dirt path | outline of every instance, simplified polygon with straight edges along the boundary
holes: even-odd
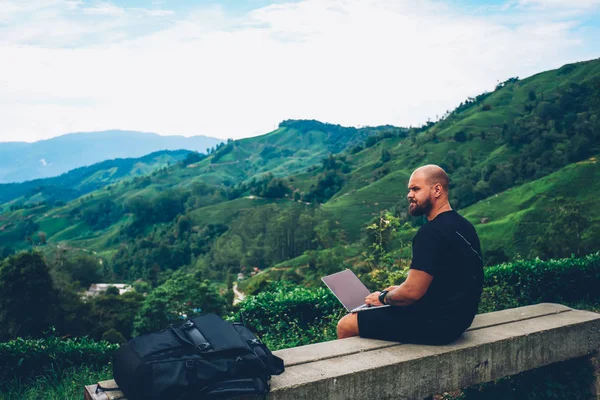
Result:
[[[235,305],[239,303],[245,299],[245,295],[237,289],[237,282],[234,282],[233,286],[232,290],[233,289],[234,294],[233,305]]]

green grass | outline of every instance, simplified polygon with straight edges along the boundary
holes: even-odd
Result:
[[[270,204],[272,201],[260,198],[249,199],[251,198],[241,198],[229,201],[210,206],[200,208],[194,211],[190,214],[191,218],[195,225],[204,226],[208,224],[225,224],[235,218],[239,213],[249,209],[257,208],[263,205]]]
[[[119,244],[117,240],[119,237],[123,228],[134,220],[133,215],[126,215],[117,222],[109,226],[107,229],[86,235],[82,237],[72,239],[70,242],[74,247],[82,248],[93,251],[96,251],[103,254],[112,254]],[[54,238],[49,242],[55,242]]]
[[[96,383],[100,381],[112,379],[112,370],[110,365],[98,370],[83,366],[85,367],[73,368],[61,371],[56,371],[46,376],[41,377],[23,382],[19,381],[3,382],[0,388],[0,400],[59,400],[82,399],[83,395],[84,386]]]
[[[47,237],[50,237],[66,229],[71,226],[72,222],[70,219],[64,217],[62,218],[48,218],[43,220],[39,222],[39,230],[46,233]]]
[[[83,222],[80,222],[69,226],[52,236],[52,240],[55,242],[66,240],[71,240],[82,236],[89,233],[91,230],[87,223]]]
[[[459,212],[474,224],[480,237],[483,249],[490,248],[503,248],[508,256],[514,256],[514,247],[515,233],[519,223],[527,213],[547,207],[555,198],[562,197],[572,206],[579,206],[586,216],[592,223],[592,228],[595,232],[600,221],[600,209],[594,206],[597,200],[597,187],[594,183],[600,181],[600,169],[595,158],[585,161],[569,165],[549,175],[534,181],[510,189],[481,201]],[[484,219],[490,221],[485,223]]]
[[[395,171],[374,182],[354,191],[347,192],[330,200],[322,206],[324,213],[332,218],[340,224],[341,228],[345,230],[351,239],[356,239],[360,233],[365,224],[378,215],[383,210],[388,209],[399,204],[406,204],[405,198],[407,190],[406,186],[409,177],[409,173],[405,171]]]

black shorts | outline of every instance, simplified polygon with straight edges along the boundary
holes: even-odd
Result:
[[[419,312],[410,307],[392,307],[394,306],[357,312],[359,332],[360,337],[407,343],[424,344],[444,344],[452,342],[462,334],[462,330],[454,329],[447,324],[437,323],[426,318]]]

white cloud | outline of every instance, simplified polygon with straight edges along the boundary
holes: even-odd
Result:
[[[561,0],[517,0],[516,3],[522,6],[535,6],[547,8],[578,9],[591,9],[600,6],[600,0],[567,0],[569,1]]]
[[[0,0],[0,22],[4,22],[0,27],[0,43],[11,45],[30,45],[43,48],[62,47],[89,47],[98,45],[118,42],[147,34],[163,27],[158,21],[166,16],[174,15],[174,11],[163,9],[125,8],[106,2],[94,3],[87,6],[82,1],[70,0],[32,0],[28,1],[12,0]]]
[[[160,17],[174,15],[176,11],[171,10],[155,9],[156,10],[146,9],[140,9],[141,12],[147,15],[151,16]]]
[[[125,9],[121,7],[118,7],[108,3],[101,3],[91,7],[87,7],[83,9],[84,13],[89,15],[112,16],[121,16],[125,14]]]
[[[107,18],[95,24],[85,24],[62,13],[63,34],[42,46],[31,43],[49,30],[45,21],[23,47],[23,37],[0,43],[0,59],[12,61],[0,64],[0,140],[32,140],[68,132],[120,128],[172,134],[205,134],[224,138],[263,134],[287,118],[312,118],[345,125],[393,124],[403,126],[420,124],[451,109],[468,96],[476,95],[513,75],[523,77],[573,61],[592,57],[584,45],[586,38],[576,33],[577,19],[548,18],[524,11],[506,24],[500,16],[469,15],[442,3],[350,0],[306,0],[300,2],[272,5],[233,19],[219,6],[204,8],[184,17],[147,35],[133,37],[126,28],[147,21],[139,10],[125,9],[120,18]],[[83,46],[80,38],[95,34],[94,45]],[[67,48],[56,48],[57,43],[78,43]]]

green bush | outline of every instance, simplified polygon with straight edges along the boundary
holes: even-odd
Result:
[[[597,289],[600,285],[600,252],[585,257],[543,261],[539,259],[513,262],[486,268],[484,272],[484,287],[479,312],[481,313],[545,302],[565,303],[570,304],[580,302],[594,304],[598,299]],[[309,289],[286,282],[273,282],[266,280],[261,282],[259,294],[247,298],[240,306],[240,311],[244,316],[248,325],[273,349],[278,349],[335,339],[337,322],[346,312],[333,294],[327,288]],[[406,270],[393,271],[378,270],[368,275],[369,284],[379,287],[402,284],[406,277]],[[230,318],[240,320],[239,312]]]
[[[335,339],[337,322],[346,312],[334,295],[327,289],[322,288],[312,289],[296,286],[287,282],[279,282],[271,286],[271,290],[262,292],[255,296],[251,296],[241,303],[239,312],[231,316],[229,320],[240,320],[240,313],[243,314],[246,323],[272,350],[292,347]]]
[[[121,344],[126,342],[126,340],[122,334],[115,329],[113,328],[112,328],[102,334],[102,340],[110,343]]]
[[[484,290],[479,310],[481,312],[487,312],[545,302],[565,303],[582,302],[592,302],[598,299],[598,289],[600,285],[600,252],[579,258],[574,257],[562,259],[543,261],[538,259],[518,261],[510,263],[506,263],[491,267],[485,268]]]
[[[42,339],[28,340],[20,338],[8,342],[0,343],[0,382],[6,382],[11,380],[33,378],[43,375],[47,375],[51,372],[79,366],[101,367],[108,364],[112,354],[119,346],[102,341],[96,342],[86,337],[75,339],[64,339],[53,337],[48,339]]]

